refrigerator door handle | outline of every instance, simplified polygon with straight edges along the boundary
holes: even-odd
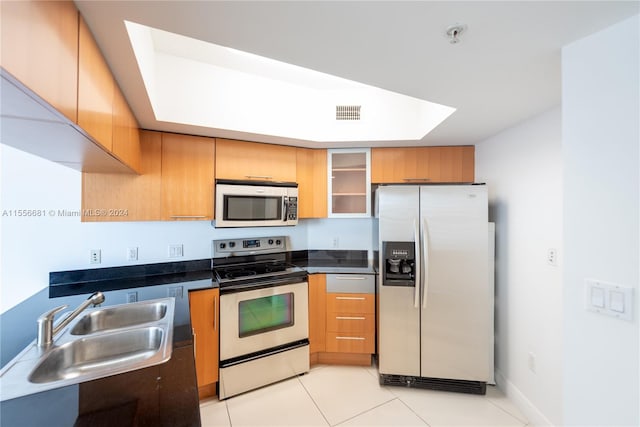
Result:
[[[429,237],[427,223],[427,221],[423,219],[422,235],[423,247],[422,255],[423,257],[423,267],[424,271],[423,288],[423,298],[422,307],[426,309],[427,303],[427,297],[429,281],[428,279],[429,267],[429,240],[428,242]]]
[[[419,308],[419,297],[421,274],[421,262],[418,256],[416,256],[416,265],[414,283],[414,308]],[[419,222],[414,219],[413,223],[414,229],[414,233],[415,255],[420,253],[419,224]]]

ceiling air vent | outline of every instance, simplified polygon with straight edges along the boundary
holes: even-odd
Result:
[[[360,112],[361,106],[357,105],[337,105],[336,108],[336,120],[360,120]]]

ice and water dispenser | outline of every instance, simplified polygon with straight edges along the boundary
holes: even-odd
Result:
[[[389,241],[383,243],[383,250],[384,262],[382,284],[384,286],[406,286],[411,287],[415,286],[415,242],[395,242]]]

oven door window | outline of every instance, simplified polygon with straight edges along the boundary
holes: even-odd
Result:
[[[252,196],[230,195],[224,195],[224,220],[251,221],[274,220],[282,219],[282,196]]]
[[[239,304],[239,337],[241,338],[266,332],[288,327],[293,326],[294,322],[294,293],[287,293],[240,301]]]

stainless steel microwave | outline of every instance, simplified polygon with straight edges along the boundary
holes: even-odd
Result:
[[[282,182],[248,181],[216,180],[215,197],[215,228],[235,227],[292,226],[298,224],[298,183]]]

